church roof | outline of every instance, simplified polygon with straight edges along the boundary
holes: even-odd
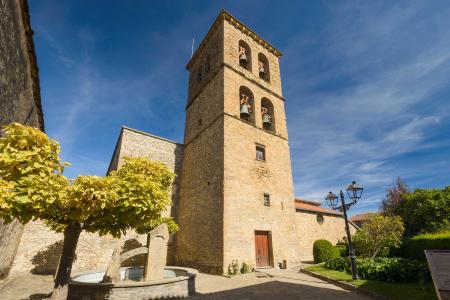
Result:
[[[296,210],[303,211],[318,213],[322,213],[330,215],[342,216],[342,213],[341,213],[337,211],[321,207],[320,208],[321,203],[316,201],[307,200],[296,198],[295,201],[295,206]]]
[[[207,43],[210,38],[217,29],[224,19],[230,22],[234,26],[250,37],[265,48],[276,56],[281,58],[282,53],[265,40],[243,23],[234,17],[228,12],[226,10],[222,9],[207,33],[189,61],[186,66],[186,69],[190,69],[193,63],[199,55],[203,50]]]

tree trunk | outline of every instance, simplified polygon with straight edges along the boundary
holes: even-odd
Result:
[[[76,247],[81,233],[81,228],[80,223],[76,222],[68,225],[64,232],[64,236],[63,249],[56,274],[54,287],[52,295],[51,300],[66,300],[68,296],[68,286],[70,279],[72,267],[74,260]]]
[[[377,256],[379,249],[378,251],[378,247],[371,256],[372,261],[374,259],[375,259],[376,255]]]

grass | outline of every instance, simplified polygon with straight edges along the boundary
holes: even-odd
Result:
[[[349,283],[358,287],[363,287],[376,293],[387,297],[391,299],[398,300],[408,299],[409,300],[428,300],[437,299],[434,287],[432,282],[427,282],[422,284],[414,282],[410,283],[389,283],[376,280],[366,280],[362,279],[356,280],[352,280],[352,275],[345,272],[330,270],[321,265],[315,265],[304,268],[307,270],[318,273],[329,278]]]

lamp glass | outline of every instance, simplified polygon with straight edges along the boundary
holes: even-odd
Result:
[[[328,205],[331,207],[335,207],[337,204],[338,197],[330,191],[327,195],[325,199],[326,200]]]
[[[363,187],[362,187],[354,181],[347,187],[347,193],[350,198],[354,201],[358,201],[361,197],[363,191]]]

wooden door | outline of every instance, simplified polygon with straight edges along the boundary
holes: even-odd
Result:
[[[256,267],[265,267],[270,266],[270,261],[269,240],[269,235],[267,231],[256,231],[255,234],[255,239],[256,261]]]

